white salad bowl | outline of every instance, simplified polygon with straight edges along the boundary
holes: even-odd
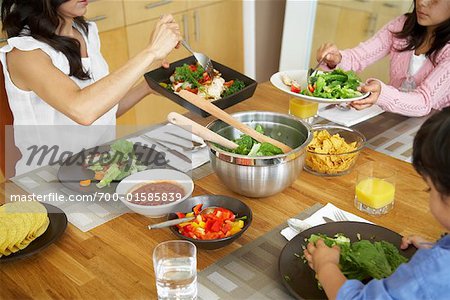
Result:
[[[137,213],[153,218],[163,217],[169,213],[177,211],[177,207],[186,199],[190,197],[194,188],[194,182],[189,176],[182,172],[176,170],[166,169],[149,169],[131,175],[123,179],[117,186],[116,191],[120,199],[128,208]],[[173,183],[179,186],[184,190],[184,194],[182,197],[178,197],[167,192],[159,191],[152,194],[148,194],[147,199],[151,198],[151,202],[158,204],[150,205],[137,204],[132,201],[132,192],[143,185],[157,182],[168,182]],[[168,201],[171,199],[176,199],[176,201]]]

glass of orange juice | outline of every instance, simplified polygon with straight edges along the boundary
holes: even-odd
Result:
[[[294,98],[290,98],[289,105],[289,114],[293,115],[301,119],[310,124],[314,123],[314,119],[317,115],[318,109],[318,104],[317,102],[307,101],[302,99],[296,98],[292,97]]]
[[[391,210],[394,205],[396,171],[386,164],[375,162],[369,162],[362,165],[357,168],[357,177],[355,189],[355,197],[354,202],[356,207],[360,210],[369,214],[376,215],[380,215],[385,214]]]

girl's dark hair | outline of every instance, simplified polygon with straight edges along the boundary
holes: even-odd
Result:
[[[393,34],[398,38],[407,40],[407,43],[405,47],[400,49],[395,49],[400,52],[405,51],[414,50],[420,47],[425,41],[426,36],[427,32],[427,27],[419,24],[417,20],[416,9],[416,2],[417,1],[413,0],[413,6],[414,8],[412,12],[405,14],[406,20],[404,24],[403,29],[399,32]],[[435,58],[441,49],[446,46],[446,44],[450,42],[450,19],[448,19],[440,24],[434,31],[434,39],[430,49],[427,51],[426,56],[429,57],[433,64],[436,64]]]
[[[436,188],[439,193],[443,195],[450,196],[450,107],[448,107],[430,117],[420,128],[415,137],[413,145],[413,165],[417,172],[424,177],[428,177]]]
[[[57,9],[60,5],[69,0],[3,0],[1,8],[1,18],[3,26],[3,30],[6,31],[8,38],[24,35],[28,35],[42,42],[46,43],[55,49],[61,52],[67,57],[70,68],[69,76],[73,76],[82,80],[90,79],[89,73],[83,69],[79,41],[73,38],[57,35],[56,31],[59,25],[65,21],[57,14]],[[87,35],[88,31],[88,25],[83,17],[77,17],[74,21],[83,32]]]

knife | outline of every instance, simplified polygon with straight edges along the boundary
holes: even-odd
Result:
[[[199,142],[198,142],[188,138],[181,135],[176,134],[171,132],[163,132],[165,133],[173,136],[184,140],[193,143],[194,146],[199,146],[204,144]]]
[[[174,149],[172,149],[165,145],[151,138],[146,135],[142,135],[141,137],[150,142],[158,145],[166,151],[172,154],[189,163],[192,163],[192,160],[188,157],[180,152]]]
[[[331,109],[336,108],[337,104],[331,104],[327,105],[319,109],[319,111],[325,111]]]
[[[325,217],[322,217],[325,222],[328,223],[335,222],[335,221],[329,218],[324,216]]]

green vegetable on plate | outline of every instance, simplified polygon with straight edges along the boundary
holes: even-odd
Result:
[[[391,243],[384,241],[377,241],[373,242],[368,240],[359,240],[352,243],[349,238],[341,234],[337,234],[334,238],[321,234],[312,234],[307,241],[315,244],[319,239],[323,239],[325,243],[328,247],[332,247],[337,244],[341,249],[339,266],[343,274],[349,279],[365,280],[374,278],[379,279],[385,278],[391,275],[402,263],[406,263],[408,259],[400,254],[397,248]]]

